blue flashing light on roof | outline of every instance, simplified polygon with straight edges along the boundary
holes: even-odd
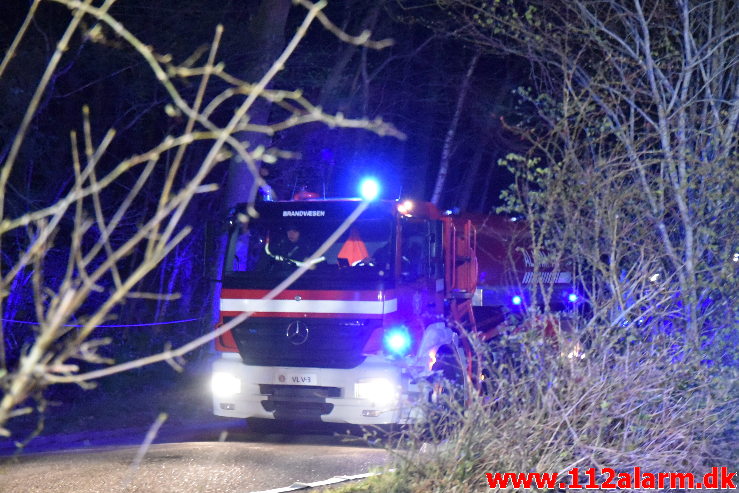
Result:
[[[577,302],[579,298],[577,294],[575,293],[570,293],[568,296],[568,300],[573,303]]]
[[[400,327],[389,330],[384,337],[384,346],[389,353],[399,356],[405,355],[411,347],[411,337],[406,328],[404,327]]]
[[[379,195],[380,191],[380,187],[379,183],[376,179],[372,178],[365,178],[360,184],[360,194],[363,199],[369,201],[375,200]]]
[[[521,297],[521,296],[516,295],[511,300],[514,305],[521,305],[522,301],[523,301]]]

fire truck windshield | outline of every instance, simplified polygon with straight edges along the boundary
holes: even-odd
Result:
[[[313,218],[300,218],[281,217],[252,219],[246,231],[237,228],[231,233],[225,266],[225,275],[246,287],[271,287],[283,279],[301,265],[306,262],[340,225],[340,221],[322,220],[318,221]],[[303,279],[332,284],[331,280],[342,281],[381,281],[391,279],[394,247],[392,216],[384,218],[359,219],[324,253],[312,262],[311,268],[303,275]]]

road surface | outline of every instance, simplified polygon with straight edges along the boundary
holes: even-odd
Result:
[[[346,442],[342,437],[327,435],[260,435],[243,432],[231,433],[227,441],[192,441],[181,443],[161,443],[152,445],[138,467],[132,466],[140,447],[131,445],[24,454],[15,459],[0,458],[0,493],[53,493],[120,492],[187,493],[191,492],[246,493],[288,486],[296,482],[315,482],[336,476],[361,474],[382,466],[388,459],[386,451],[356,442]]]

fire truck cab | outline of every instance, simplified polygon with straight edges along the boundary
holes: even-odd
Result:
[[[220,324],[227,323],[245,311],[253,314],[217,339],[218,358],[213,365],[212,382],[214,414],[225,417],[334,422],[356,424],[403,424],[417,419],[418,402],[428,398],[428,379],[434,372],[437,353],[460,352],[456,326],[474,324],[471,306],[477,279],[474,229],[469,221],[456,221],[441,214],[432,204],[374,200],[336,241],[291,285],[270,299],[264,297],[297,269],[360,206],[360,200],[299,200],[257,203],[246,226],[234,219],[228,241],[220,303]],[[236,214],[247,214],[244,205]]]

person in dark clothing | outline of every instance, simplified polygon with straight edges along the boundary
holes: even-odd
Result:
[[[277,260],[292,263],[305,261],[312,253],[312,250],[301,237],[301,232],[296,226],[291,225],[287,228],[285,236],[278,241],[275,245],[267,245],[269,255]]]

